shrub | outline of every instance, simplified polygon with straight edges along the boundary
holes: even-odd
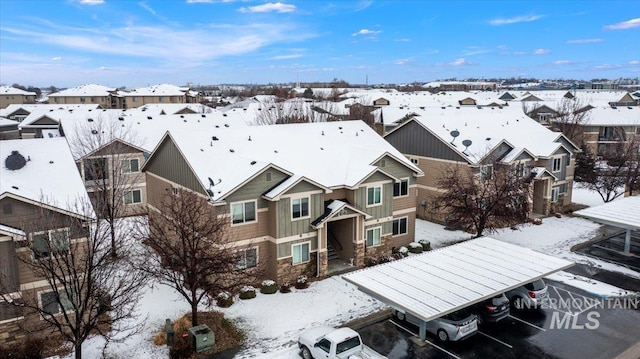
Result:
[[[233,295],[226,291],[224,291],[219,293],[216,297],[216,302],[219,307],[226,308],[230,307],[234,302]]]
[[[424,251],[429,251],[431,250],[430,241],[423,239],[422,239],[418,241],[422,246]]]
[[[392,261],[396,259],[393,255],[385,254],[384,254],[379,257],[378,262],[380,264],[387,263]]]
[[[278,287],[275,281],[271,280],[264,280],[261,284],[260,292],[264,294],[274,294],[278,289]]]
[[[415,242],[411,242],[409,245],[409,247],[408,251],[411,253],[418,254],[423,252],[423,246],[419,243]]]
[[[298,276],[295,284],[295,288],[298,289],[304,289],[308,288],[309,285],[307,276],[305,275],[302,275]]]
[[[534,218],[532,221],[532,222],[534,225],[538,225],[542,224],[542,219],[540,218]]]
[[[244,286],[240,291],[239,298],[244,300],[245,299],[251,299],[256,297],[256,291],[254,287],[250,286]]]
[[[368,267],[374,266],[378,264],[378,260],[376,258],[372,257],[367,257],[365,261],[365,266]]]
[[[409,253],[409,251],[407,247],[406,247],[403,246],[398,249],[398,253],[403,257],[407,257]]]
[[[45,342],[42,338],[36,337],[28,337],[23,341],[19,341],[15,343],[6,345],[0,345],[0,358],[3,359],[23,358],[27,359],[36,358],[43,358],[45,350]]]
[[[280,287],[279,289],[280,293],[290,293],[291,291],[291,284],[288,282],[284,282]]]

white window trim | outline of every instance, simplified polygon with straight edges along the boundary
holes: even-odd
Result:
[[[406,230],[404,233],[400,233],[395,235],[393,235],[393,237],[397,237],[407,235],[409,232],[409,223],[408,216],[404,216],[406,217],[402,217],[394,218],[392,222],[392,234],[393,232],[393,222],[403,220],[401,219],[405,219],[406,221]],[[400,226],[398,223],[398,227],[400,230]]]
[[[140,189],[131,189],[129,190],[125,190],[123,196],[124,197],[123,200],[126,206],[127,205],[136,205],[142,203],[143,203],[142,192],[142,190]],[[134,202],[134,199],[133,192],[136,191],[140,192],[140,202]],[[126,197],[128,193],[131,193],[131,200],[133,200],[129,203],[127,203],[126,198]]]
[[[398,183],[400,184],[400,193],[401,191],[401,186],[402,182],[406,180],[407,184],[407,193],[404,195],[401,194],[397,196],[393,196],[393,198],[397,198],[408,197],[410,192],[410,178],[408,177],[403,177],[405,178],[400,178],[400,182],[394,182],[394,186],[395,188],[395,184]]]
[[[562,168],[562,157],[556,157],[552,159],[552,172],[555,173],[560,172]],[[558,161],[559,165],[558,164],[558,168],[556,171],[555,166],[556,160]]]
[[[554,203],[558,201],[559,200],[560,188],[559,186],[555,186],[551,188],[551,202]],[[556,193],[555,198],[554,197],[554,192]]]
[[[33,245],[33,236],[45,233],[47,233],[49,238],[48,240],[49,242],[48,246],[51,247],[51,233],[54,232],[60,232],[64,231],[67,232],[67,238],[69,250],[70,252],[71,248],[70,228],[66,227],[63,228],[53,229],[49,230],[34,232],[30,233],[29,237],[31,242],[32,247]],[[31,256],[33,260],[40,259],[35,257],[35,252],[32,248],[31,252]],[[48,256],[46,258],[55,258],[57,257],[50,252]],[[39,258],[45,258],[44,256],[42,257]]]
[[[381,226],[377,226],[375,227],[369,228],[365,230],[365,237],[364,239],[365,243],[365,247],[368,248],[377,247],[382,245],[382,228]],[[371,246],[367,246],[367,235],[369,231],[375,231],[376,229],[379,230],[380,234],[379,239],[380,243],[376,244],[374,243],[373,242]]]
[[[251,267],[246,267],[242,268],[238,266],[235,267],[241,270],[250,270],[250,269],[258,267],[260,263],[259,256],[260,252],[258,246],[253,246],[251,247],[247,247],[233,251],[237,253],[241,252],[245,252],[245,264],[246,262],[246,251],[254,249],[256,250],[256,265]]]
[[[301,196],[297,197],[294,197],[290,198],[290,217],[291,221],[296,221],[310,218],[311,214],[311,200],[310,196]],[[293,201],[295,200],[299,200],[307,198],[307,206],[308,206],[307,210],[308,214],[305,216],[297,217],[293,217],[293,212],[294,214],[293,207]],[[301,210],[302,212],[302,207]]]
[[[367,208],[381,206],[383,205],[383,198],[384,194],[383,189],[383,185],[373,185],[371,186],[367,186],[366,189],[366,206]],[[368,197],[369,189],[372,188],[380,188],[380,201],[379,203],[369,204]]]
[[[120,160],[121,172],[124,174],[136,173],[140,173],[140,168],[141,168],[140,164],[140,160],[137,158],[130,158],[126,159],[122,159]],[[136,161],[138,162],[137,171],[131,171],[131,161]],[[124,161],[128,162],[128,167],[124,167],[123,164]],[[125,168],[127,168],[130,170],[126,171],[125,172]]]
[[[311,241],[304,241],[306,242],[301,242],[293,244],[291,244],[291,251],[292,265],[298,265],[308,263],[311,261],[311,252],[312,254],[311,245]],[[309,255],[308,254],[309,259],[306,261],[304,261],[296,263],[294,261],[294,247],[298,246],[302,246],[304,245],[307,244],[309,249],[308,251]]]
[[[42,294],[51,293],[49,292],[54,292],[53,289],[47,289],[45,290],[37,291],[38,307],[41,311],[44,311],[42,299]],[[56,304],[60,305],[61,307],[59,312],[55,314],[46,314],[40,313],[40,320],[44,320],[44,315],[57,316],[61,316],[59,315],[74,313],[74,309],[70,309],[63,312],[64,308],[62,308],[61,304],[56,302]],[[58,288],[57,287],[59,294],[61,290],[64,291],[64,288]]]
[[[253,224],[258,222],[259,210],[258,212],[257,200],[249,200],[245,201],[239,201],[230,203],[230,212],[231,219],[230,217],[232,227],[245,225],[249,224]],[[244,221],[240,223],[233,223],[233,205],[242,204],[243,204],[243,220],[245,216],[244,209],[244,204],[249,202],[253,202],[254,203],[255,213],[255,219],[252,221]]]

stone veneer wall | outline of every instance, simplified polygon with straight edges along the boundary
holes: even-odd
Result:
[[[310,261],[304,264],[292,265],[292,257],[285,258],[277,260],[277,282],[279,285],[287,281],[292,285],[294,285],[296,280],[299,275],[305,275],[309,278],[316,277],[317,259],[317,253],[315,252],[310,253]]]
[[[381,245],[373,247],[366,248],[364,255],[364,260],[363,265],[366,264],[369,259],[377,259],[381,256],[385,254],[391,254],[392,240],[392,235],[381,236]]]
[[[21,326],[21,320],[16,320],[8,323],[0,324],[0,344],[9,344],[21,339],[25,337],[26,333]]]

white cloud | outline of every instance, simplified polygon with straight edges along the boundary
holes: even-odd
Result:
[[[627,64],[632,65],[639,65],[640,63],[640,61],[636,60],[632,61],[631,61]]]
[[[567,60],[559,60],[554,62],[555,65],[567,65],[571,64],[571,62]]]
[[[57,57],[52,57],[51,60],[54,61],[61,61],[62,59],[62,57],[56,56]]]
[[[281,60],[290,59],[299,58],[303,56],[302,54],[288,54],[286,55],[280,55],[269,58],[269,60]]]
[[[149,6],[149,5],[144,2],[139,2],[139,6],[140,6],[146,10],[150,13],[154,15],[156,15],[156,13],[154,9]]]
[[[407,59],[400,59],[393,62],[396,65],[405,65],[410,63],[414,61],[410,58],[405,58]]]
[[[96,5],[103,4],[104,2],[104,0],[80,0],[79,2],[80,4],[89,5]]]
[[[362,29],[357,32],[352,34],[352,36],[367,35],[371,36],[375,36],[382,32],[383,31],[374,30]]]
[[[397,39],[394,39],[395,42],[410,42],[413,40],[406,38],[401,38]]]
[[[551,51],[549,49],[545,49],[539,48],[541,49],[537,49],[532,52],[535,55],[545,55],[550,53]]]
[[[603,39],[597,38],[586,38],[588,39],[583,39],[569,40],[565,43],[570,44],[580,44],[595,43],[599,43],[604,41]]]
[[[610,25],[603,26],[605,30],[623,30],[627,29],[640,28],[640,18],[635,18],[630,20]]]
[[[280,1],[276,3],[266,3],[262,5],[253,6],[249,7],[243,7],[239,9],[240,12],[247,13],[251,12],[252,13],[264,13],[271,12],[286,13],[293,12],[297,9],[295,5],[281,3]]]
[[[520,16],[509,18],[497,18],[489,21],[489,24],[496,26],[511,24],[523,22],[530,22],[535,21],[543,17],[540,15],[529,15],[527,16]]]
[[[355,10],[356,12],[361,11],[367,8],[373,4],[373,1],[371,0],[362,0],[360,1],[359,1]]]
[[[455,60],[454,61],[449,63],[449,65],[454,66],[462,66],[471,64],[467,60],[463,58],[460,58]]]

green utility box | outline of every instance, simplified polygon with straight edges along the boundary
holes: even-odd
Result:
[[[191,339],[194,351],[198,353],[212,349],[215,347],[215,334],[207,325],[203,324],[188,329],[188,332]]]

